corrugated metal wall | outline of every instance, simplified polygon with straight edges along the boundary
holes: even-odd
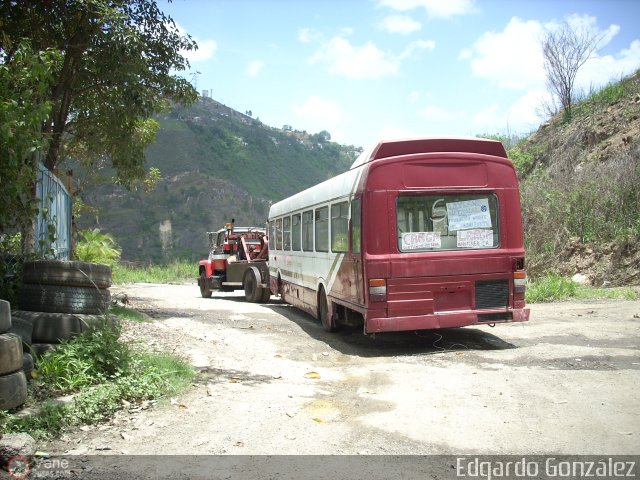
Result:
[[[49,250],[53,252],[46,256],[62,260],[68,260],[71,254],[72,216],[72,200],[71,196],[60,179],[39,163],[37,176],[36,195],[38,199],[39,205],[35,226],[35,251],[46,255]]]

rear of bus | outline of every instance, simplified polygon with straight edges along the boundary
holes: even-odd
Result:
[[[365,297],[365,331],[369,333],[391,331],[448,328],[479,324],[525,321],[530,317],[524,298],[526,281],[520,200],[516,173],[500,142],[477,139],[425,139],[416,141],[381,144],[372,156],[360,187],[362,197],[363,269]]]

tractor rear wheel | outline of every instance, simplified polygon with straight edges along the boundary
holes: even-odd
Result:
[[[263,293],[263,289],[260,283],[260,279],[256,277],[255,271],[252,269],[248,269],[244,276],[243,283],[245,295],[245,298],[247,301],[255,303],[260,301],[262,297]]]
[[[211,298],[212,294],[212,290],[211,289],[208,285],[206,275],[204,270],[202,270],[200,274],[200,288],[201,296],[204,298]]]

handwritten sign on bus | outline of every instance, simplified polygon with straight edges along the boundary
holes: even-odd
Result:
[[[439,232],[412,232],[408,233],[403,233],[401,238],[402,242],[402,250],[409,250],[426,249],[441,248],[441,238]]]
[[[492,227],[488,201],[487,197],[481,199],[469,200],[465,201],[446,203],[448,218],[448,226],[450,231],[466,230],[471,229],[488,228]]]
[[[459,230],[457,233],[457,247],[462,248],[472,248],[493,247],[493,231],[484,229],[473,229],[471,230]]]

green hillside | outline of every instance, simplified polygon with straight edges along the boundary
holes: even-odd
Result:
[[[162,177],[153,192],[127,191],[120,187],[90,180],[91,174],[76,167],[76,175],[83,185],[81,195],[85,203],[99,208],[96,214],[83,214],[78,221],[78,228],[97,227],[112,234],[122,247],[124,260],[149,262],[178,257],[194,259],[207,253],[206,231],[216,230],[233,217],[238,225],[262,225],[266,221],[269,204],[347,170],[360,150],[328,141],[324,135],[284,130],[270,127],[208,98],[200,98],[196,104],[188,108],[177,107],[158,119],[161,126],[156,142],[147,149],[147,166],[160,168]]]

